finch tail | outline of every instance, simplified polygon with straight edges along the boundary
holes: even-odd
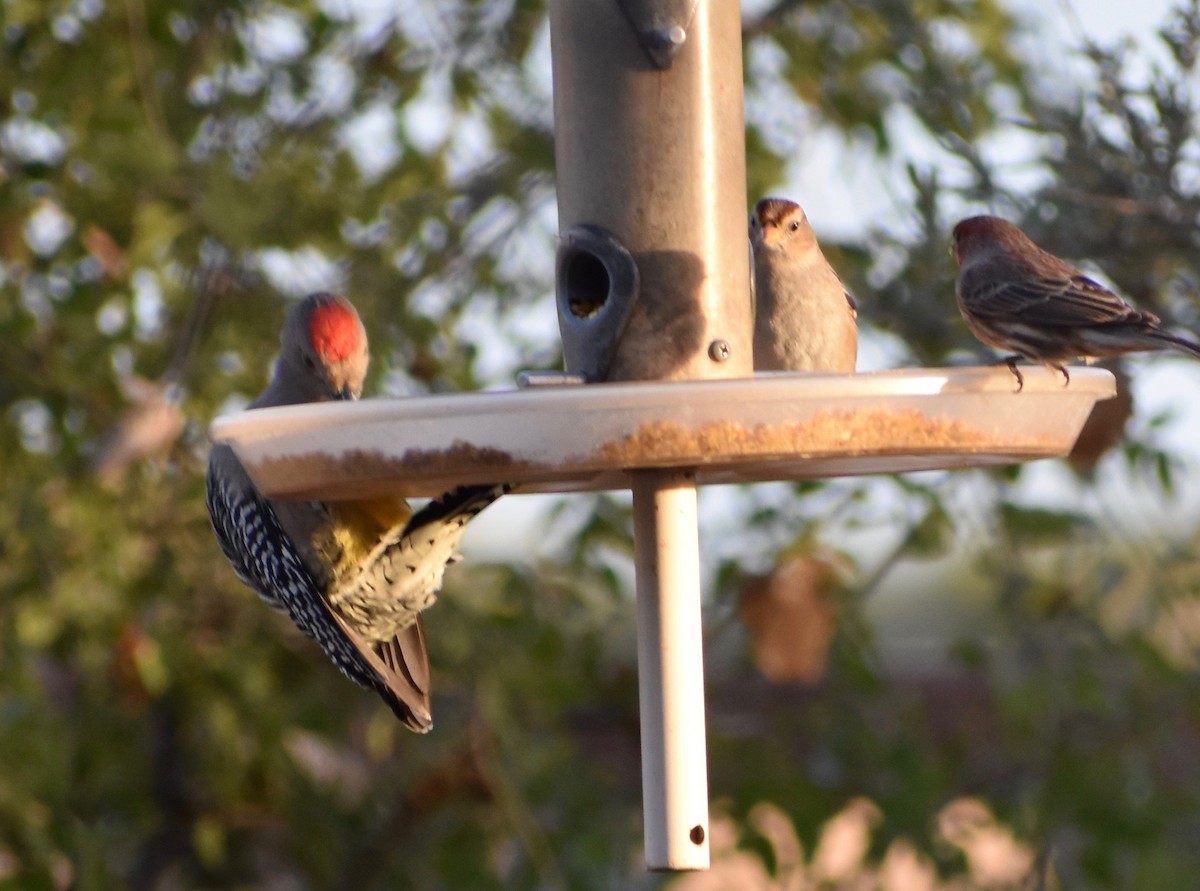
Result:
[[[1152,336],[1156,339],[1162,341],[1167,346],[1189,355],[1195,358],[1200,358],[1200,344],[1176,335],[1161,331],[1153,331]]]

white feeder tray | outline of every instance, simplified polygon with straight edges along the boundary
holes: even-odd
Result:
[[[526,390],[292,406],[254,410],[216,419],[212,437],[230,444],[260,490],[269,497],[339,499],[391,493],[434,497],[461,484],[508,482],[522,492],[631,488],[634,496],[640,704],[646,859],[650,869],[703,869],[709,864],[706,761],[696,485],[886,473],[1015,463],[1069,453],[1095,402],[1115,395],[1115,379],[1108,371],[1072,367],[1070,384],[1046,368],[1023,368],[1024,389],[1015,393],[1015,378],[1006,367],[907,370],[853,375],[774,373],[744,379],[535,387]]]
[[[694,468],[699,485],[886,473],[1013,463],[1067,454],[1096,401],[1115,395],[1115,380],[1108,371],[1073,367],[1069,387],[1058,373],[1040,367],[1024,368],[1025,387],[1019,392],[1007,367],[904,370],[850,375],[790,373],[757,374],[753,379],[553,386],[507,391],[310,404],[254,410],[217,418],[212,427],[214,439],[229,442],[261,491],[270,497],[344,499],[397,491],[409,496],[437,496],[460,484],[509,482],[525,493],[630,488],[630,469]]]

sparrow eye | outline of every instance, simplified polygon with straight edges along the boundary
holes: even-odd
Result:
[[[794,232],[800,228],[800,220],[793,220],[789,225],[789,229]]]

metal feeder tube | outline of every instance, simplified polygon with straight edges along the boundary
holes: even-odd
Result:
[[[608,367],[607,381],[691,379],[752,375],[752,327],[746,225],[747,218],[740,8],[736,2],[700,2],[690,11],[677,3],[680,22],[658,29],[682,41],[669,68],[662,70],[653,63],[626,11],[614,0],[553,0],[550,5],[557,192],[560,230],[587,223],[610,231],[637,261],[641,294]],[[643,10],[664,5],[664,14],[647,20],[668,21],[671,4],[625,3]]]

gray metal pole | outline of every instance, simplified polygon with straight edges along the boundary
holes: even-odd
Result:
[[[633,473],[638,619],[638,660],[645,855],[648,868],[663,870],[706,869],[710,863],[705,715],[695,474],[673,470],[646,470]]]

